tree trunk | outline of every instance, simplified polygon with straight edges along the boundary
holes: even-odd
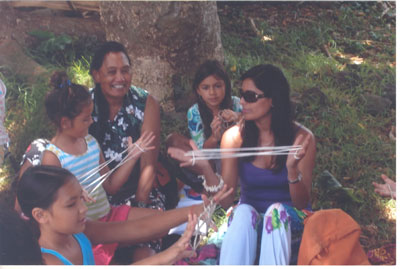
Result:
[[[105,28],[107,39],[120,42],[126,46],[132,61],[133,71],[133,84],[147,89],[153,96],[159,100],[164,110],[169,111],[174,110],[174,105],[171,100],[174,94],[181,92],[186,82],[191,80],[195,70],[205,59],[216,59],[222,62],[224,58],[220,35],[220,24],[217,12],[216,2],[140,2],[133,1],[129,2],[105,1],[100,3],[101,20]]]

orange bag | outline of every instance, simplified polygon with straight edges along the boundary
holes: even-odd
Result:
[[[329,209],[317,211],[304,220],[304,230],[298,256],[298,265],[370,265],[367,257],[359,242],[359,238],[361,231],[360,226],[346,213],[340,209]]]

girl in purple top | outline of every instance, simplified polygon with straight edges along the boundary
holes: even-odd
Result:
[[[245,147],[256,147],[302,145],[302,149],[294,155],[262,155],[243,158],[228,158],[222,159],[222,180],[230,187],[237,188],[240,179],[241,193],[240,202],[233,212],[228,222],[228,229],[223,240],[220,256],[220,264],[264,264],[287,264],[295,262],[296,255],[291,256],[293,240],[299,242],[303,226],[302,221],[306,214],[300,210],[309,208],[311,193],[312,173],[315,163],[316,146],[314,137],[310,130],[293,121],[289,95],[290,87],[282,71],[278,68],[268,63],[251,68],[241,78],[242,83],[240,91],[243,121],[227,130],[224,134],[221,141],[221,148],[225,149]],[[196,160],[196,168],[201,170],[207,180],[207,185],[218,184],[219,178],[212,170],[207,161]],[[191,157],[186,157],[180,152],[170,150],[171,156],[186,161],[185,165],[192,165]],[[227,208],[234,203],[234,193],[221,201],[221,205]]]

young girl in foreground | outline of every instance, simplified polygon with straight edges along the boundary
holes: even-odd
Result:
[[[39,243],[45,264],[63,265],[95,265],[93,253],[91,247],[91,241],[98,243],[123,242],[132,242],[137,243],[142,241],[151,234],[156,235],[163,231],[163,227],[185,221],[184,216],[188,216],[188,225],[184,234],[176,243],[166,250],[148,258],[141,260],[139,264],[172,264],[183,258],[192,256],[193,252],[187,248],[197,219],[195,212],[200,214],[202,206],[169,211],[157,216],[154,215],[139,221],[132,221],[108,223],[86,220],[87,207],[84,202],[82,188],[74,175],[65,169],[53,166],[44,166],[40,165],[28,168],[19,181],[17,189],[17,197],[22,210],[36,230]],[[154,227],[149,230],[149,226]]]
[[[116,170],[96,189],[93,188],[100,183],[94,182],[110,170],[106,166],[100,172],[90,173],[93,169],[98,171],[98,166],[104,163],[104,156],[95,138],[88,134],[88,129],[92,122],[93,105],[89,91],[83,86],[71,83],[65,72],[55,72],[51,78],[52,89],[46,97],[45,104],[47,113],[50,119],[57,127],[56,135],[52,138],[51,143],[47,145],[42,158],[42,165],[52,165],[65,168],[72,172],[81,184],[83,188],[90,192],[94,202],[87,204],[88,210],[87,215],[89,220],[98,220],[106,222],[113,221],[124,221],[128,219],[139,219],[146,216],[160,212],[156,210],[133,207],[127,205],[111,206],[105,193],[114,194],[128,179],[132,169],[142,153],[155,148],[150,146],[155,137],[150,133],[144,133],[133,145],[131,138],[120,142],[128,144],[128,155],[133,157]],[[111,261],[118,244],[94,246],[96,263],[107,264]],[[134,261],[154,254],[153,250],[147,246],[142,246],[134,250]],[[87,174],[95,174],[88,179]]]

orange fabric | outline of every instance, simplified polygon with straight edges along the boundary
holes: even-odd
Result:
[[[317,211],[309,217],[304,220],[304,230],[298,257],[298,265],[370,265],[367,257],[359,242],[359,238],[361,231],[360,226],[346,213],[340,209],[330,209]]]

